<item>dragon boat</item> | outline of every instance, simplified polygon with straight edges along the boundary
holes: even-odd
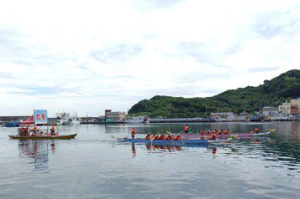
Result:
[[[118,138],[116,139],[120,142],[140,143],[163,145],[176,145],[195,144],[212,144],[217,143],[221,144],[222,143],[226,143],[230,142],[231,138],[225,139],[210,140],[200,139],[191,139],[173,140],[152,140],[141,138],[132,139],[128,138]]]
[[[42,140],[57,139],[71,139],[76,138],[74,137],[78,134],[71,134],[69,135],[48,135],[32,136],[24,136],[14,135],[10,135],[8,136],[12,139],[27,140],[39,140],[44,139]]]
[[[221,134],[217,134],[217,138],[220,139],[227,139],[231,137],[242,138],[250,138],[257,137],[268,136],[271,132],[270,130],[269,132],[255,133],[239,133]],[[210,135],[204,134],[204,135],[200,133],[183,133],[179,135],[184,139],[198,139],[210,137],[213,135],[211,133]]]

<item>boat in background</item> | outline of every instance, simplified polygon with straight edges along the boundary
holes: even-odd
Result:
[[[19,121],[16,121],[12,122],[7,122],[2,124],[2,126],[7,127],[18,127],[19,125]]]
[[[148,116],[138,116],[136,117],[128,117],[125,122],[128,123],[149,123],[149,119]]]
[[[217,134],[217,138],[222,139],[226,139],[231,137],[240,138],[245,138],[260,137],[267,136],[271,133],[271,129],[270,131],[263,133],[265,132],[257,133],[239,133],[221,134]],[[212,136],[212,134],[209,135],[205,134],[204,135],[197,133],[183,133],[179,135],[184,139],[196,139],[207,138]]]
[[[80,120],[79,122],[77,115],[77,111],[76,113],[74,110],[72,114],[65,112],[60,113],[56,113],[57,119],[57,124],[66,125],[80,124]]]

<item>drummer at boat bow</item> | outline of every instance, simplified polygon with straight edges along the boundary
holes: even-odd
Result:
[[[259,133],[259,129],[257,127],[254,129],[254,133]]]
[[[38,131],[38,129],[36,125],[35,125],[33,129],[33,131],[32,136],[36,136]]]
[[[132,140],[133,138],[134,140],[134,138],[136,134],[136,130],[133,126],[131,133]]]
[[[35,124],[33,131],[35,133],[37,133],[38,128],[37,127]]]
[[[55,135],[55,126],[53,124],[51,130],[51,135]]]

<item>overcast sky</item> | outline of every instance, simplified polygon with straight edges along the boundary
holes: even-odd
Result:
[[[206,97],[215,95],[229,89],[249,86],[257,86],[267,79],[271,79],[291,69],[300,69],[300,1],[277,0],[217,0],[102,0],[0,0],[0,115],[30,115],[34,109],[47,109],[50,116],[54,116],[56,112],[67,111],[77,111],[79,116],[95,116],[104,115],[104,109],[113,109],[113,111],[126,111],[141,99],[148,99],[156,95],[164,95],[190,97]]]

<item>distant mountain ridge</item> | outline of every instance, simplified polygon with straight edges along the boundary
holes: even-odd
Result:
[[[290,99],[299,98],[300,96],[300,70],[291,70],[276,77],[271,80],[265,80],[263,84],[256,87],[249,86],[244,88],[240,88],[232,90],[228,90],[213,97],[199,98],[189,98],[166,96],[155,96],[149,100],[145,99],[132,106],[128,113],[131,115],[147,115],[151,117],[195,117],[204,116],[212,112],[229,112],[240,113],[244,111],[249,112],[257,111],[265,106],[278,106],[283,102]]]

